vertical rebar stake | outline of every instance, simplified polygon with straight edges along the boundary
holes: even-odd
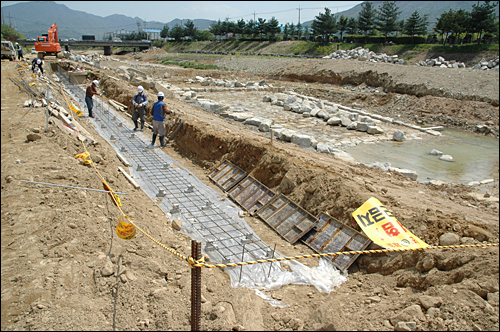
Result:
[[[275,242],[274,248],[273,250],[271,259],[274,259],[274,256],[276,247],[276,243]],[[269,278],[270,274],[273,262],[271,262],[270,265],[269,274],[268,272],[268,276]]]
[[[191,271],[191,331],[200,331],[201,309],[201,267],[194,267]],[[201,243],[196,241],[192,240],[191,245],[192,252],[191,253],[192,258],[197,261],[201,258]]]
[[[241,260],[243,263],[244,259],[245,243],[243,243],[242,258]],[[240,268],[239,281],[239,282],[241,281],[242,269],[243,266],[241,264]]]

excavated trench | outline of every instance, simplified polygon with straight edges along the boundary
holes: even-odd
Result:
[[[211,172],[224,161],[229,161],[241,168],[273,191],[284,194],[314,216],[323,212],[359,230],[358,225],[352,222],[351,213],[373,195],[372,189],[366,182],[387,174],[375,168],[368,173],[363,165],[346,165],[342,167],[334,167],[331,163],[331,157],[316,153],[311,159],[311,152],[290,144],[284,150],[279,142],[271,146],[267,137],[263,138],[249,129],[242,129],[236,124],[219,119],[214,122],[225,121],[224,125],[220,127],[213,126],[214,120],[209,121],[189,112],[191,106],[184,103],[179,106],[178,101],[168,100],[175,105],[174,109],[184,109],[179,116],[185,123],[172,141],[172,146],[178,154],[190,160],[196,165]],[[362,255],[351,268],[358,268],[370,273],[392,274],[399,270],[398,284],[409,286],[419,289],[426,289],[432,285],[459,282],[469,274],[460,271],[460,267],[475,259],[458,253],[445,257],[435,252],[412,252],[403,254],[389,253],[374,255]],[[448,229],[449,225],[438,217],[434,211],[421,209],[419,215],[409,219],[395,196],[383,196],[379,198],[383,204],[387,204],[406,226],[411,230],[425,222],[426,226],[421,238],[428,243],[438,243],[439,236]],[[107,97],[128,105],[130,114],[134,88],[125,89],[112,79],[101,79]],[[416,278],[403,272],[410,267],[416,267],[419,271],[424,272],[436,267],[441,273]],[[455,222],[465,230],[467,222],[464,215],[446,215],[454,218]],[[404,175],[392,174],[394,182],[406,182]],[[151,115],[148,115],[146,121],[151,122]],[[416,185],[409,183],[410,188]],[[204,116],[215,117],[211,114]],[[459,185],[455,190],[460,191]]]

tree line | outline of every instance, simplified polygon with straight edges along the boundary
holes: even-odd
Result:
[[[386,1],[376,10],[371,2],[365,2],[361,4],[362,9],[356,18],[334,15],[329,8],[316,16],[310,27],[299,24],[287,23],[282,26],[274,16],[269,20],[261,18],[246,21],[242,19],[235,22],[228,19],[211,23],[207,31],[199,31],[194,25],[193,21],[189,20],[182,26],[177,24],[170,29],[166,24],[160,34],[161,38],[170,38],[178,42],[185,39],[194,40],[212,40],[216,39],[243,40],[265,40],[273,42],[279,40],[301,40],[321,42],[325,43],[343,41],[345,35],[363,35],[366,44],[370,36],[382,35],[386,43],[391,35],[405,35],[410,37],[413,44],[416,36],[425,36],[428,32],[429,21],[428,14],[421,16],[416,9],[407,20],[399,19],[401,12],[395,1]],[[470,12],[462,9],[458,10],[451,9],[447,12],[442,13],[435,24],[434,32],[442,36],[444,44],[450,36],[454,44],[459,40],[471,43],[475,33],[479,44],[485,34],[498,33],[498,20],[495,14],[495,9],[499,2],[485,1],[481,4],[474,4]],[[459,36],[465,36],[462,40]]]

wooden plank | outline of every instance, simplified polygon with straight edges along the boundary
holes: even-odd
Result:
[[[128,106],[125,105],[115,100],[109,99],[109,102],[113,102],[114,103],[120,107],[124,108],[125,110],[128,109]]]
[[[119,171],[123,173],[127,179],[135,188],[135,189],[139,189],[140,187],[131,177],[128,173],[127,173],[120,167],[118,167]]]
[[[125,166],[129,167],[133,166],[118,152],[116,152],[118,158]]]

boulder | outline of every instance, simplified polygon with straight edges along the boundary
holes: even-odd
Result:
[[[443,155],[443,152],[442,152],[438,150],[433,149],[430,153],[432,155]]]
[[[366,132],[368,128],[368,124],[365,122],[358,122],[357,124],[357,128],[356,128],[357,130],[362,132]]]
[[[376,126],[368,126],[367,131],[368,135],[369,134],[375,135],[384,133],[384,131],[380,128]]]
[[[281,131],[281,137],[280,135],[279,139],[284,141],[291,142],[292,138],[295,134],[295,131],[287,129],[285,129]]]
[[[291,139],[291,142],[305,148],[307,148],[311,146],[311,136],[300,134],[294,134]]]
[[[432,307],[439,307],[442,303],[443,302],[441,298],[439,297],[430,296],[426,295],[421,295],[419,298],[420,302],[422,305],[426,310]]]
[[[453,161],[453,157],[450,155],[444,155],[444,154],[438,159],[445,161],[451,162]]]
[[[332,117],[328,119],[327,124],[330,125],[340,125],[341,123],[341,119],[337,117]]]
[[[397,314],[389,319],[392,325],[396,326],[399,322],[408,322],[412,321],[421,320],[425,318],[425,317],[420,306],[415,304],[408,307],[404,309],[398,314]]]
[[[318,143],[316,147],[317,151],[322,153],[326,153],[329,154],[332,148],[330,145],[323,143]]]
[[[418,175],[415,171],[413,171],[406,169],[402,169],[394,167],[389,167],[390,172],[391,171],[398,172],[415,181],[417,179]]]
[[[324,110],[327,112],[331,114],[335,114],[339,111],[337,106],[326,106],[325,105]]]
[[[315,115],[318,117],[326,120],[330,118],[330,114],[323,110],[321,110]]]
[[[453,233],[443,233],[439,238],[439,242],[441,246],[445,246],[457,244],[460,242],[460,237],[457,235]]]
[[[402,141],[406,140],[406,138],[403,132],[402,132],[398,130],[396,130],[393,135],[393,140],[396,141]]]
[[[348,117],[341,117],[341,124],[342,126],[347,127],[353,123]]]
[[[178,218],[177,218],[172,221],[172,227],[174,230],[181,231],[182,227],[182,220]]]
[[[269,131],[271,126],[273,122],[273,120],[267,119],[263,119],[265,120],[261,122],[259,126],[259,130],[263,132],[267,132]]]

